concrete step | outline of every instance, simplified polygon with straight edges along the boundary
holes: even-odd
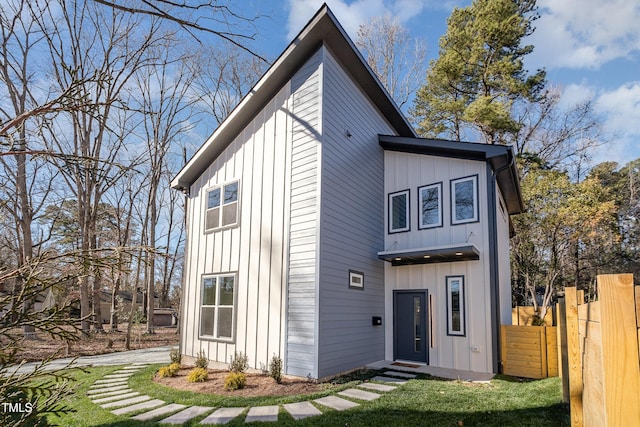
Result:
[[[278,420],[279,406],[275,405],[273,406],[264,406],[254,407],[250,408],[248,413],[245,419],[245,422],[254,422],[258,421],[265,422],[275,422]]]
[[[348,409],[359,406],[359,404],[336,396],[328,396],[317,399],[313,401],[322,405],[329,407],[336,410],[340,411]]]
[[[90,398],[95,395],[99,395],[106,394],[112,392],[121,392],[124,390],[128,389],[128,385],[124,384],[125,385],[121,385],[110,387],[100,387],[93,389],[87,390],[87,394]]]
[[[122,415],[147,409],[151,409],[159,406],[164,404],[165,402],[159,399],[155,399],[128,406],[113,410],[112,413],[116,415]]]
[[[170,404],[158,408],[151,411],[140,414],[131,418],[140,421],[146,421],[166,415],[186,408],[186,405],[178,404]]]
[[[298,402],[296,403],[283,404],[284,409],[296,420],[303,419],[309,417],[320,415],[323,413],[310,402]]]
[[[158,423],[165,424],[182,424],[187,422],[214,409],[211,407],[193,406],[187,408],[182,411],[160,421]]]
[[[371,379],[374,381],[377,381],[390,383],[394,383],[399,385],[406,384],[406,381],[401,379],[384,376],[377,376]]]
[[[242,413],[246,408],[242,407],[224,407],[218,409],[203,420],[202,419],[201,424],[226,424],[231,421]]]
[[[380,394],[362,390],[358,389],[348,389],[338,393],[338,395],[345,397],[361,400],[370,401],[374,400],[380,397]]]
[[[385,392],[394,391],[397,387],[392,386],[383,384],[371,383],[363,383],[358,385],[358,387],[376,391]]]
[[[123,400],[126,399],[140,395],[140,393],[132,391],[130,392],[121,394],[107,397],[96,398],[98,399],[93,400],[93,397],[92,399],[93,403],[97,404],[101,404],[119,400]]]
[[[99,405],[101,407],[107,409],[115,408],[123,406],[127,406],[149,400],[151,400],[151,397],[147,395],[143,395],[121,400],[115,401]]]

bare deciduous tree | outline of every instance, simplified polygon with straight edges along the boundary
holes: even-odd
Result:
[[[408,30],[400,24],[397,19],[388,14],[381,17],[372,17],[367,24],[360,25],[357,35],[356,45],[367,60],[368,64],[401,109],[408,102],[420,85],[426,70],[425,62],[426,54],[426,46],[423,40],[416,38],[411,40]]]

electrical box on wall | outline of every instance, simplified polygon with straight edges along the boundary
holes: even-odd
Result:
[[[382,325],[382,317],[380,316],[373,316],[372,319],[372,324],[373,326],[377,326]]]

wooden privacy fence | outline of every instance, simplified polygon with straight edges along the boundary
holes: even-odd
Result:
[[[563,398],[571,405],[571,423],[575,426],[640,426],[640,286],[633,287],[633,276],[629,274],[616,275],[602,275],[597,277],[598,301],[583,305],[583,297],[577,297],[576,288],[565,288],[565,300],[560,302],[559,315],[563,381]]]
[[[558,376],[558,356],[557,327],[533,326],[501,325],[501,358],[503,374],[536,379]]]

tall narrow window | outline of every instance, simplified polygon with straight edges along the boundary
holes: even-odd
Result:
[[[205,230],[208,231],[224,227],[235,225],[238,220],[238,201],[239,181],[234,181],[212,189],[208,190],[207,195],[207,206],[205,218]]]
[[[441,201],[442,193],[442,183],[438,183],[421,187],[418,189],[419,205],[419,229],[438,227],[442,226],[442,205]]]
[[[234,334],[235,286],[235,275],[215,275],[202,277],[202,295],[200,317],[200,336],[204,338],[208,338],[224,340],[233,340]]]
[[[464,283],[464,276],[446,276],[447,298],[447,334],[457,336],[465,336]]]
[[[477,177],[477,175],[474,176],[462,178],[451,181],[452,212],[451,213],[452,217],[451,221],[452,225],[478,221]]]
[[[389,215],[389,233],[393,233],[407,231],[410,229],[409,207],[409,190],[405,190],[398,192],[389,194],[389,205],[388,209]]]

